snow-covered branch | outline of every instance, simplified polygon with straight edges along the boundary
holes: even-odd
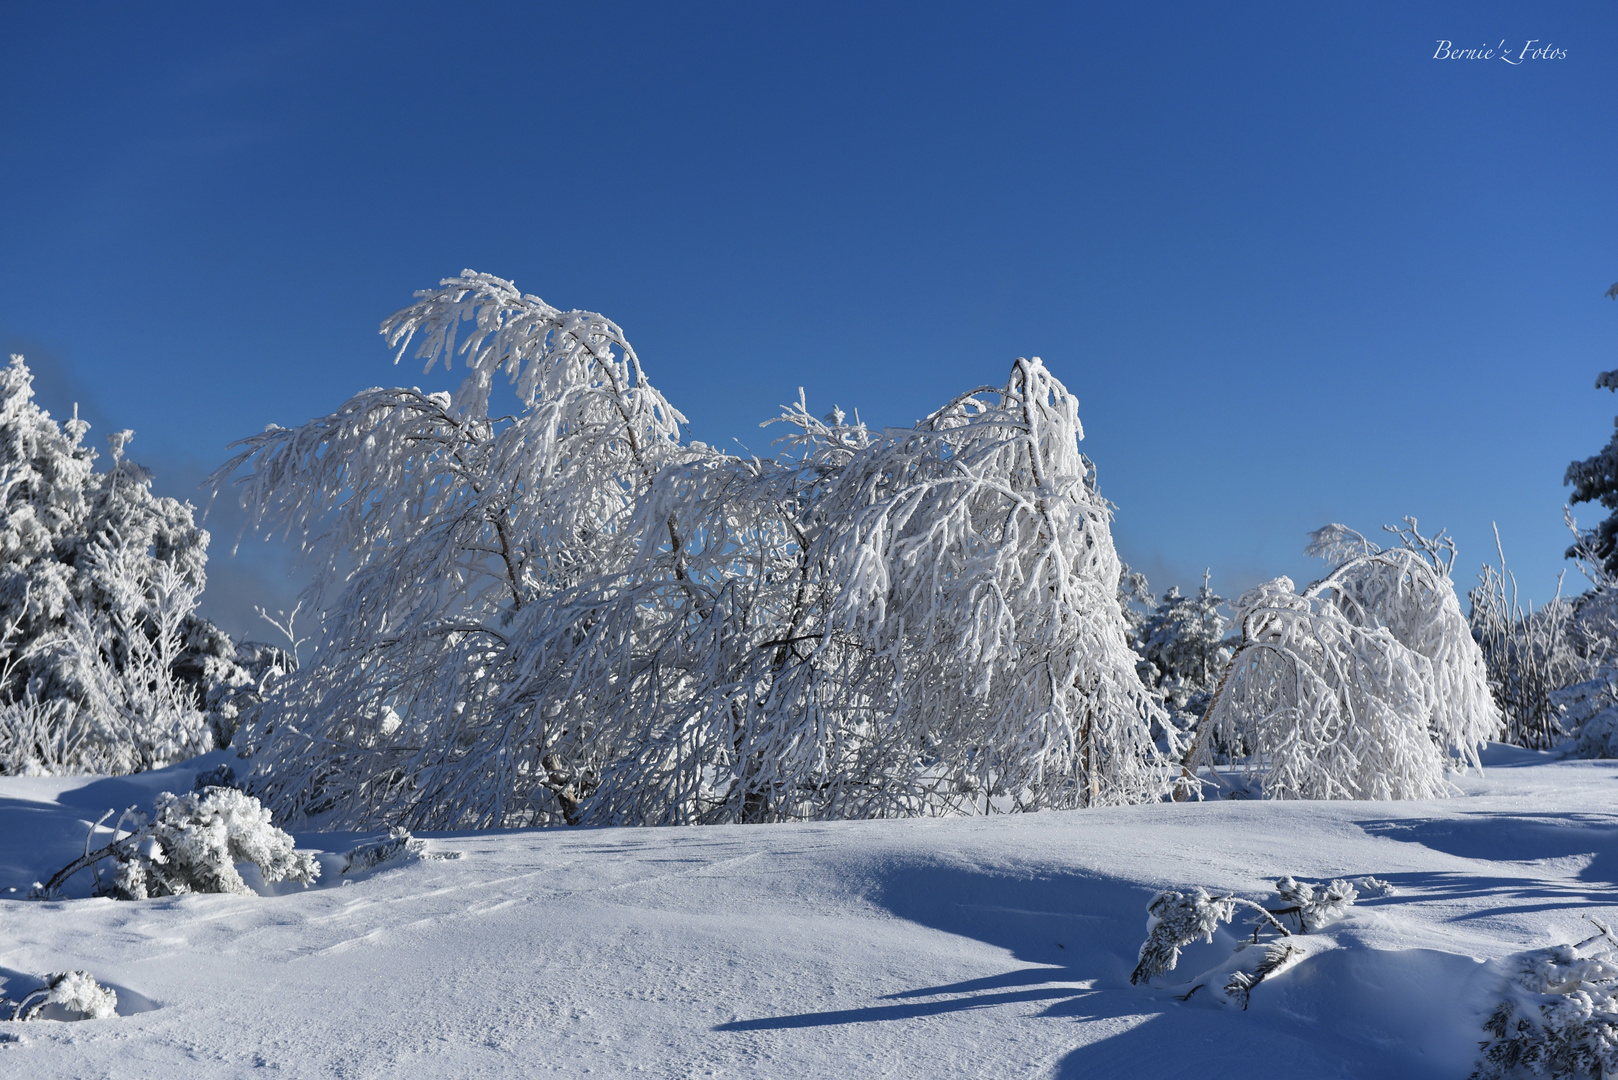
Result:
[[[1243,756],[1246,772],[1262,779],[1266,796],[1281,798],[1425,798],[1447,794],[1446,769],[1478,765],[1477,750],[1499,730],[1500,717],[1489,690],[1481,653],[1462,614],[1448,572],[1454,552],[1438,538],[1422,539],[1410,520],[1402,546],[1384,551],[1341,525],[1318,531],[1311,551],[1346,558],[1328,576],[1299,593],[1284,576],[1247,592],[1237,603],[1243,641],[1225,675],[1192,752],[1191,761],[1210,764],[1215,741]]]

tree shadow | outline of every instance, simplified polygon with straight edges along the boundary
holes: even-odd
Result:
[[[1202,994],[1183,1003],[1172,990],[1130,986],[1152,890],[1137,883],[1076,871],[1020,875],[930,863],[891,867],[877,883],[874,899],[893,914],[918,924],[1004,948],[1018,963],[995,975],[898,991],[862,1007],[740,1020],[716,1026],[716,1031],[770,1031],[911,1020],[1009,1005],[1035,1005],[1038,1017],[1083,1024],[1082,1044],[1064,1056],[1053,1073],[1060,1078],[1247,1077],[1259,1062],[1313,1077],[1421,1077],[1453,1074],[1455,1060],[1414,1060],[1405,1034],[1378,1045],[1376,1008],[1337,1031],[1331,1002],[1339,984],[1358,988],[1380,979],[1393,994],[1432,995],[1435,985],[1456,976],[1443,965],[1478,967],[1471,959],[1413,949],[1391,977],[1386,967],[1345,966],[1346,949],[1313,956],[1264,987],[1248,1012],[1222,1006]],[[1186,973],[1206,970],[1228,953],[1235,939],[1223,932],[1216,944],[1188,948],[1181,967]],[[1462,1025],[1457,1036],[1470,1049],[1476,1043]]]
[[[1463,813],[1454,817],[1413,819],[1391,818],[1363,820],[1357,823],[1369,835],[1411,843],[1454,856],[1485,861],[1530,863],[1541,860],[1588,855],[1592,860],[1576,873],[1575,880],[1611,889],[1618,888],[1618,817],[1608,814],[1573,812],[1539,813]],[[1504,890],[1508,881],[1531,895],[1531,885],[1519,879],[1467,877],[1469,881],[1489,883]],[[1558,895],[1563,891],[1554,882],[1539,882],[1545,896]],[[1420,875],[1439,879],[1447,875]]]

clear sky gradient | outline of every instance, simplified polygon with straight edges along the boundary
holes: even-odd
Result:
[[[0,346],[27,354],[53,412],[79,402],[100,435],[129,426],[163,493],[187,496],[235,437],[328,412],[363,386],[458,382],[391,364],[376,325],[418,290],[469,267],[498,274],[560,306],[599,310],[623,325],[654,381],[690,418],[693,438],[767,449],[759,424],[803,386],[817,411],[839,404],[875,424],[908,424],[970,385],[1002,381],[1014,356],[1037,354],[1077,395],[1122,555],[1162,587],[1195,584],[1206,565],[1226,596],[1282,572],[1307,580],[1322,569],[1300,555],[1307,531],[1335,519],[1369,532],[1408,513],[1459,538],[1461,589],[1493,550],[1492,521],[1528,594],[1544,600],[1563,566],[1562,470],[1608,440],[1618,397],[1592,388],[1597,371],[1618,367],[1618,306],[1601,296],[1618,275],[1618,10],[1607,4],[1102,5],[648,4],[5,5],[0,20]],[[255,603],[285,606],[284,557],[262,544],[227,559],[235,518],[219,509],[207,611],[240,634]],[[1565,59],[1434,60],[1438,44],[1519,51],[1532,38]]]

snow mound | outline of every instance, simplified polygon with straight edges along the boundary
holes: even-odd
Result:
[[[39,972],[83,971],[117,994],[119,1019],[92,1023],[0,1023],[3,1070],[43,1080],[90,1075],[236,1077],[266,1067],[297,1075],[488,1075],[929,1077],[1244,1077],[1261,1068],[1313,1077],[1464,1077],[1479,1066],[1485,1028],[1521,955],[1584,939],[1618,887],[1618,829],[1612,764],[1490,750],[1486,776],[1461,776],[1455,798],[1404,803],[1215,801],[967,818],[657,829],[585,828],[456,834],[464,861],[384,859],[385,873],[340,874],[344,854],[386,842],[373,835],[303,833],[295,839],[326,866],[318,887],[275,895],[191,894],[120,903],[88,897],[92,881],[71,881],[71,900],[24,902],[27,885],[79,855],[89,821],[141,785],[184,793],[212,759],[118,780],[13,777],[0,781],[0,898],[0,960],[11,996],[37,988]],[[1209,977],[1186,1001],[1186,983],[1131,985],[1148,902],[1165,891],[1246,897],[1278,909],[1274,884],[1289,873],[1317,899],[1340,879],[1357,898],[1316,931],[1254,942],[1244,918],[1182,948],[1174,976]]]

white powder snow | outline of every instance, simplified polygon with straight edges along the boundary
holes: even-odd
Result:
[[[22,900],[28,888],[83,851],[84,827],[110,806],[147,805],[160,785],[182,790],[221,754],[134,778],[0,778],[0,891],[0,973],[2,994],[29,990],[46,972],[84,970],[118,994],[116,1018],[0,1024],[0,1076],[220,1077],[261,1075],[260,1066],[297,1076],[1170,1077],[1184,1076],[1459,1077],[1469,1074],[1510,953],[1586,938],[1618,893],[1618,765],[1491,748],[1485,777],[1463,776],[1460,798],[1396,803],[1219,801],[976,818],[658,829],[566,829],[428,837],[428,848],[462,850],[461,860],[398,861],[346,881],[339,862],[365,835],[301,834],[299,844],[326,852],[319,887],[254,884],[262,895],[192,895],[134,902]],[[1253,989],[1247,1012],[1202,993],[1129,983],[1155,892],[1199,886],[1277,904],[1273,882],[1288,873],[1313,883],[1375,875],[1396,891],[1361,898],[1321,932],[1298,938],[1306,954]],[[1186,948],[1170,980],[1225,966],[1242,929]],[[66,892],[83,898],[93,882],[83,873]]]

